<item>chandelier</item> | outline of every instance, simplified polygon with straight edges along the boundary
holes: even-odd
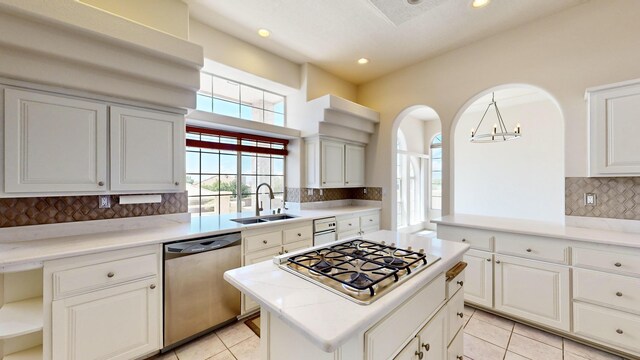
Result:
[[[492,93],[492,98],[483,115],[480,121],[476,127],[471,129],[471,133],[470,142],[482,143],[493,142],[501,142],[516,139],[521,137],[521,130],[519,122],[512,132],[508,132],[495,100],[495,93]],[[483,122],[492,105],[494,107],[498,121],[498,123],[494,124],[491,133],[478,133]]]

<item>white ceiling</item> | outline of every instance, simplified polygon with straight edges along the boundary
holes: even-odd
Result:
[[[204,23],[297,63],[310,62],[356,84],[362,83],[398,69],[538,18],[546,16],[588,0],[494,0],[484,8],[474,9],[470,6],[471,0],[425,0],[414,8],[404,0],[239,0],[230,1],[210,0],[184,0],[189,6],[191,16]],[[257,36],[257,28],[268,28],[272,35],[267,40]],[[356,60],[364,56],[372,61],[366,65],[357,65]]]

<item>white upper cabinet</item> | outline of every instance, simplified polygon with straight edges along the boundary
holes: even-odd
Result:
[[[5,161],[4,192],[14,194],[19,193],[68,192],[107,192],[107,118],[106,105],[93,102],[12,89],[4,89],[4,147]]]
[[[590,137],[590,176],[638,176],[640,172],[640,151],[638,151],[638,138],[640,138],[640,79],[631,81],[588,89],[586,93],[589,105]]]
[[[119,191],[139,191],[144,190],[161,191],[165,190],[172,191],[184,188],[185,171],[184,166],[185,129],[183,116],[175,115],[117,107],[111,107],[110,111],[111,155],[111,189]]]
[[[317,138],[305,139],[306,167],[306,186],[310,188],[329,188],[360,187],[365,185],[365,150],[364,146],[339,141],[333,139]]]
[[[355,145],[347,144],[345,147],[345,186],[364,186],[365,182],[365,151],[364,147]]]

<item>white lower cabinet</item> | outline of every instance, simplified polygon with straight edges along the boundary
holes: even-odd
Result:
[[[501,255],[496,255],[495,280],[495,309],[512,315],[530,320],[547,326],[566,331],[570,331],[570,285],[569,281],[570,271],[568,267],[559,265]]]
[[[622,348],[637,354],[640,353],[640,316],[635,315],[599,306],[576,302],[574,305],[574,333],[596,341]]]
[[[447,350],[447,355],[446,360],[464,360],[464,345],[463,341],[464,331],[459,331],[449,346]]]
[[[418,337],[414,337],[403,349],[398,355],[393,358],[393,360],[413,360],[418,359],[419,350],[418,350],[420,343]]]
[[[445,358],[446,350],[445,332],[447,327],[446,324],[447,319],[446,318],[444,308],[440,311],[439,311],[418,334],[419,344],[418,359],[422,353],[422,360],[436,360]]]
[[[470,250],[464,255],[464,260],[467,264],[465,279],[465,300],[471,303],[487,307],[493,307],[493,254],[488,252],[475,250]]]
[[[249,254],[245,255],[243,267],[244,266],[255,264],[264,261],[270,260],[274,257],[282,254],[282,246],[272,247],[272,248]],[[243,294],[242,297],[242,306],[241,306],[243,314],[251,312],[258,309],[259,305],[250,297]]]
[[[161,299],[157,285],[157,278],[135,282],[125,285],[59,300],[53,301],[52,305],[53,347],[53,360],[132,359],[161,348],[160,339],[160,319],[157,315],[161,305]]]

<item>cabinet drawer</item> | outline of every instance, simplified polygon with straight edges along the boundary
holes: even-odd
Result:
[[[468,228],[455,227],[439,224],[437,230],[438,238],[448,240],[466,243],[469,244],[472,249],[476,249],[488,251],[493,251],[494,232]]]
[[[54,291],[54,298],[57,299],[119,284],[135,280],[158,275],[158,259],[156,253],[108,262],[88,266],[55,272],[53,275]]]
[[[590,268],[631,275],[640,275],[640,253],[629,250],[625,252],[618,252],[601,249],[574,247],[572,252],[573,254],[573,265],[579,267]]]
[[[464,355],[463,331],[459,331],[451,343],[448,348],[447,355],[447,360],[459,360],[463,359]]]
[[[496,252],[506,254],[564,264],[568,264],[568,243],[564,241],[555,239],[522,235],[518,234],[500,233],[496,236],[495,243]]]
[[[337,240],[343,240],[349,238],[357,237],[359,236],[359,232],[358,230],[354,230],[352,231],[338,232],[337,235]]]
[[[445,280],[444,275],[440,275],[430,283],[381,321],[373,328],[365,333],[365,358],[369,360],[388,359],[400,350],[407,339],[411,338],[422,325],[426,323],[431,316],[440,306],[445,300]]]
[[[447,344],[454,340],[454,338],[458,332],[462,327],[464,323],[464,299],[463,292],[459,292],[454,295],[454,297],[448,302],[447,307],[448,328]]]
[[[456,277],[447,282],[447,298],[449,299],[454,296],[458,290],[462,288],[464,284],[465,276],[465,270],[461,271]]]
[[[379,226],[380,218],[379,212],[374,214],[370,214],[366,215],[360,217],[360,225],[362,228],[369,227]]]
[[[603,272],[580,269],[574,269],[573,294],[574,300],[579,300],[591,302],[610,307],[613,307],[632,312],[640,313],[640,279],[638,278],[608,274]]]
[[[607,345],[618,346],[636,352],[640,352],[640,316],[614,310],[594,305],[579,303],[574,303],[574,333],[599,341]]]
[[[275,231],[266,233],[249,236],[244,238],[246,252],[251,252],[269,248],[282,245],[282,231]]]
[[[347,232],[354,231],[355,229],[356,232],[360,230],[359,218],[357,217],[352,217],[354,218],[350,218],[338,220],[337,229],[338,232]]]
[[[290,229],[284,231],[284,237],[283,241],[285,244],[299,241],[312,239],[313,235],[313,231],[312,226],[305,226],[301,227]]]
[[[292,243],[286,244],[283,247],[283,253],[288,253],[307,248],[312,246],[314,242],[310,239],[306,240],[304,240]]]

